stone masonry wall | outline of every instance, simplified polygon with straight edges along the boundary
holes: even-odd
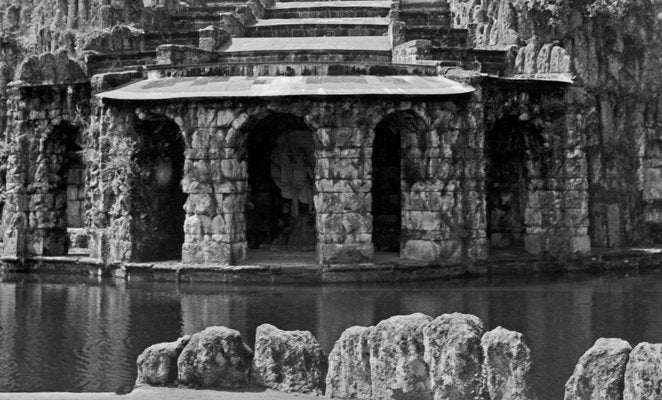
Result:
[[[584,89],[583,103],[576,105],[585,126],[589,175],[591,242],[596,247],[617,247],[635,244],[658,243],[662,240],[662,197],[659,193],[661,170],[658,154],[659,131],[662,124],[660,109],[661,72],[660,37],[662,30],[660,1],[622,1],[614,2],[595,0],[564,2],[510,0],[468,1],[451,0],[450,5],[454,15],[453,25],[458,28],[468,28],[475,31],[475,46],[481,48],[502,47],[511,45],[524,46],[519,52],[530,54],[528,66],[524,64],[524,72],[538,72],[537,61],[545,58],[554,59],[554,52],[562,56],[560,64],[574,75],[574,84]]]
[[[19,257],[34,255],[61,255],[66,253],[67,201],[67,177],[62,175],[67,151],[62,135],[63,126],[72,133],[76,130],[82,131],[85,127],[84,118],[89,114],[89,83],[79,83],[45,86],[15,86],[10,89],[8,119],[8,127],[6,131],[6,144],[8,152],[7,169],[6,203],[3,211],[4,241],[4,256]]]
[[[584,117],[579,106],[584,100],[582,90],[557,84],[538,84],[534,86],[511,83],[486,89],[486,119],[491,127],[496,119],[511,115],[521,122],[526,144],[525,160],[526,170],[526,206],[524,218],[526,227],[525,246],[528,252],[536,254],[543,253],[563,254],[590,251],[588,200],[589,202],[585,126]]]
[[[484,257],[486,253],[482,155],[482,107],[469,95],[441,101],[396,101],[375,99],[313,100],[236,101],[153,104],[107,103],[97,109],[91,130],[99,156],[91,158],[93,172],[119,167],[113,178],[97,174],[88,178],[93,200],[88,220],[92,234],[91,256],[109,261],[127,261],[135,258],[131,252],[140,238],[135,227],[140,213],[140,201],[128,201],[136,181],[132,176],[141,173],[129,162],[136,143],[132,120],[148,115],[161,115],[171,119],[180,127],[187,146],[182,187],[188,198],[186,203],[185,242],[182,247],[182,261],[186,263],[234,264],[246,258],[246,227],[244,213],[247,197],[247,174],[246,135],[250,134],[251,123],[273,112],[286,113],[301,117],[312,130],[316,144],[315,199],[318,255],[321,265],[368,263],[373,257],[371,202],[372,143],[376,124],[389,114],[410,110],[424,122],[425,130],[415,134],[421,139],[410,159],[414,173],[407,181],[403,212],[403,257],[437,261],[457,260],[461,256]]]

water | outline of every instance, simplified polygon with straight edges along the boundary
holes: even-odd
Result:
[[[662,342],[662,275],[649,275],[596,277],[592,276],[503,278],[484,280],[390,284],[310,286],[249,286],[131,282],[86,278],[18,275],[4,278],[0,285],[0,391],[129,391],[135,380],[135,361],[139,353],[151,343],[174,340],[182,334],[192,333],[210,325],[225,325],[239,330],[250,345],[254,342],[254,329],[266,321],[284,329],[311,330],[328,353],[344,328],[354,325],[371,325],[392,315],[423,312],[433,316],[456,311],[476,314],[490,330],[498,325],[523,332],[533,352],[535,385],[542,400],[562,399],[564,385],[579,357],[599,337],[620,337],[635,343],[642,341]]]

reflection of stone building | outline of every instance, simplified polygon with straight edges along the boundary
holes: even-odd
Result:
[[[438,262],[486,258],[491,247],[521,247],[534,254],[587,253],[592,244],[615,245],[602,236],[620,237],[619,218],[589,231],[589,175],[586,149],[590,124],[585,90],[571,84],[572,59],[563,47],[551,43],[477,48],[476,30],[456,28],[446,1],[407,0],[364,2],[274,2],[269,0],[211,3],[201,0],[184,7],[181,3],[144,9],[142,16],[159,15],[171,22],[168,28],[140,20],[153,31],[117,26],[89,41],[84,71],[64,53],[29,58],[17,68],[16,79],[9,87],[7,143],[10,149],[3,220],[5,257],[67,254],[67,230],[80,222],[81,192],[85,191],[84,214],[91,258],[111,262],[181,259],[184,263],[238,264],[255,249],[314,250],[321,265],[370,263],[376,251],[398,252],[401,258]],[[107,27],[122,19],[106,4],[103,22]],[[83,156],[86,168],[83,190],[78,155]]]

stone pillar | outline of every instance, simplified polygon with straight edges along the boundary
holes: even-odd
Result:
[[[88,148],[87,191],[88,210],[86,224],[89,235],[89,247],[90,257],[105,262],[133,261],[133,239],[131,208],[134,204],[130,196],[134,166],[131,159],[135,153],[134,122],[134,110],[130,107],[124,108],[98,104],[91,119],[90,134],[93,139]]]
[[[316,142],[315,199],[318,257],[320,264],[354,264],[372,261],[374,249],[372,242],[371,187],[373,129],[360,117],[364,111],[360,104],[351,104],[351,107],[344,107],[340,104],[327,105],[323,109],[315,135]]]
[[[455,262],[465,258],[486,258],[487,242],[485,236],[484,163],[482,149],[484,132],[482,126],[482,109],[477,102],[472,102],[462,98],[453,98],[448,101],[413,104],[413,108],[427,111],[426,119],[437,121],[436,125],[419,124],[418,128],[425,131],[407,133],[407,142],[403,143],[402,178],[403,201],[402,220],[402,258],[428,261]]]
[[[191,106],[197,122],[197,127],[188,138],[183,185],[184,192],[189,194],[186,209],[187,215],[185,225],[185,243],[182,250],[182,261],[186,263],[204,263],[233,264],[246,258],[246,226],[244,212],[247,195],[247,162],[240,158],[240,129],[247,118],[247,114],[225,106],[195,104]]]

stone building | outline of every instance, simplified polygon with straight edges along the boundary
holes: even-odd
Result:
[[[590,252],[591,247],[619,247],[635,225],[650,228],[657,220],[630,222],[619,203],[597,189],[588,164],[597,125],[600,121],[591,89],[576,83],[577,62],[561,42],[541,42],[535,35],[526,43],[511,26],[495,26],[482,20],[480,6],[466,24],[467,8],[443,0],[237,1],[194,0],[150,5],[138,10],[108,2],[100,6],[99,29],[86,37],[78,62],[64,50],[26,57],[6,84],[6,180],[2,222],[5,260],[60,256],[87,246],[90,260],[107,263],[179,260],[184,264],[232,265],[256,261],[264,251],[309,253],[321,266],[370,265],[379,254],[432,263],[450,263],[487,258],[503,249],[556,256]],[[643,169],[640,201],[658,199],[660,168]],[[78,2],[78,7],[77,22],[87,24],[88,11]]]

